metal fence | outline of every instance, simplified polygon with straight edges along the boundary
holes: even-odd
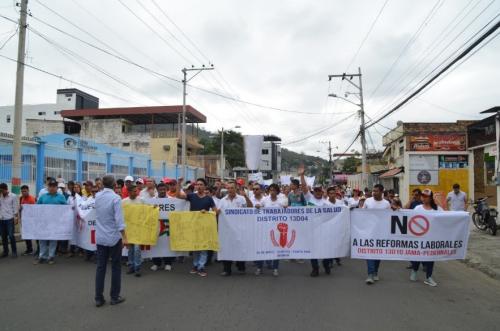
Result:
[[[129,175],[136,177],[151,177],[158,181],[164,177],[177,178],[181,176],[181,166],[174,164],[170,164],[160,161],[151,161],[147,155],[123,152],[119,153],[106,153],[98,149],[88,150],[71,146],[59,146],[37,142],[35,139],[24,139],[22,145],[22,171],[21,176],[22,184],[28,185],[33,192],[42,189],[45,177],[61,177],[67,181],[71,180],[76,181],[94,180],[107,174],[111,174],[118,178],[123,178]],[[12,140],[10,136],[1,133],[0,138],[0,182],[10,183],[12,178]],[[186,179],[193,179],[204,176],[204,169],[192,167],[186,167]]]

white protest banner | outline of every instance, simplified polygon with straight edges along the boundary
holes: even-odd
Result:
[[[280,176],[280,183],[283,185],[290,185],[291,181],[291,176]]]
[[[219,260],[247,261],[285,259],[307,259],[344,257],[349,255],[349,211],[347,207],[300,207],[278,208],[265,208],[257,209],[253,208],[225,209],[219,216],[219,236],[220,250],[218,254]]]
[[[261,156],[263,141],[263,135],[243,135],[244,141],[244,148],[246,165],[249,170],[259,170],[261,161]]]
[[[263,176],[262,172],[259,172],[255,173],[249,173],[248,176],[249,181],[253,181],[258,183],[261,184],[263,183]]]
[[[263,183],[265,186],[271,186],[269,185],[273,184],[273,180],[271,179],[267,180],[264,180]]]
[[[309,177],[305,176],[305,180],[308,186],[312,188],[314,185],[315,180],[315,176]]]
[[[86,250],[92,251],[96,251],[95,230],[96,216],[94,206],[94,204],[87,204],[83,203],[78,205],[77,210],[78,211],[76,219],[74,223],[73,237],[70,243]]]
[[[430,261],[464,259],[466,254],[469,231],[470,215],[466,212],[445,212],[404,210],[400,211],[365,209],[356,209],[351,212],[351,257],[361,259],[392,260],[423,261]]]
[[[23,205],[22,214],[22,239],[53,240],[71,240],[73,235],[73,226],[75,213],[71,205],[27,205]]]
[[[180,211],[187,210],[188,201],[174,198],[155,198],[153,199],[145,199],[145,203],[159,206],[160,214],[160,225],[158,241],[155,246],[144,245],[140,245],[142,258],[167,257],[186,256],[187,252],[170,251],[169,212],[174,211]],[[128,251],[126,246],[122,251],[122,256],[128,256]]]

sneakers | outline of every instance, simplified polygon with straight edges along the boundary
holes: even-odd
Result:
[[[170,265],[165,265],[164,270],[167,271],[171,271],[172,270],[172,266]]]
[[[197,274],[198,273],[198,269],[195,267],[194,267],[190,270],[190,274]]]
[[[33,255],[33,251],[28,251],[28,250],[24,252],[23,251],[22,255],[25,256]]]
[[[412,270],[410,276],[410,281],[414,281],[413,282],[417,281],[417,271]]]
[[[279,275],[278,269],[273,269],[273,275],[274,277],[278,277]]]
[[[134,274],[135,271],[133,269],[129,268],[126,273],[127,275]]]
[[[331,269],[332,268],[328,267],[323,268],[325,269],[325,273],[328,275],[332,274],[331,273]]]
[[[373,280],[375,281],[379,281],[380,280],[378,274],[373,274]]]
[[[313,269],[310,275],[312,277],[318,277],[319,275],[319,270],[317,269]]]
[[[41,258],[37,259],[34,259],[36,260],[32,263],[35,265],[47,263],[45,262],[48,260]]]
[[[206,271],[204,269],[200,269],[197,274],[201,277],[206,277],[207,275]]]
[[[55,262],[54,258],[49,258],[48,263],[50,265],[56,264],[55,263]]]
[[[255,272],[256,277],[257,276],[262,275],[262,269],[261,268],[257,268]]]
[[[221,273],[220,276],[225,277],[227,277],[231,275],[231,273],[225,271]]]
[[[139,277],[137,278],[141,277],[141,273],[138,271],[135,272],[135,277]]]
[[[158,266],[154,264],[154,266],[153,264],[150,268],[151,271],[157,271],[158,270]]]
[[[125,298],[120,296],[119,297],[115,299],[111,299],[110,304],[113,305],[117,305],[122,303],[125,302]]]
[[[430,286],[432,287],[436,287],[438,284],[430,277],[428,277],[424,282],[425,284]]]
[[[374,282],[374,278],[372,274],[370,274],[365,281],[367,285],[368,284],[369,285],[374,284],[375,280]]]

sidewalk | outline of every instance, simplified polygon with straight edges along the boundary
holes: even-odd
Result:
[[[463,261],[466,265],[479,270],[495,279],[500,279],[500,235],[494,236],[486,232],[480,231],[471,224],[470,235],[469,239],[467,256]]]

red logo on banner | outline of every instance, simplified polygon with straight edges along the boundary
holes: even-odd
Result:
[[[288,225],[285,223],[280,223],[277,225],[277,229],[280,235],[279,240],[279,244],[275,236],[274,230],[271,230],[270,234],[272,243],[274,244],[272,246],[286,248],[284,247],[290,248],[294,243],[296,236],[296,231],[292,230],[290,239],[288,242]]]
[[[430,224],[426,217],[425,217],[421,215],[416,215],[411,218],[408,225],[408,228],[411,233],[416,236],[421,236],[425,234],[429,231],[430,227]]]

